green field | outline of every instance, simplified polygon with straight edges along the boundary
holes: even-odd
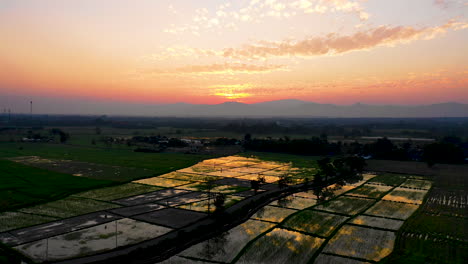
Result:
[[[98,180],[81,177],[77,177],[67,174],[59,173],[37,168],[27,166],[10,161],[0,159],[0,211],[4,211],[61,198],[65,197],[70,194],[100,187],[112,184],[110,181]]]
[[[80,146],[64,144],[42,143],[11,143],[0,143],[0,158],[6,158],[24,156],[39,156],[44,158],[57,159],[63,159],[110,165],[116,165],[124,167],[144,168],[150,170],[157,175],[170,172],[177,169],[188,167],[200,161],[212,157],[207,155],[194,155],[175,153],[143,153],[135,152],[131,149],[110,149],[87,146]]]

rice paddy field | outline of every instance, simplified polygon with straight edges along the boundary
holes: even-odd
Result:
[[[302,191],[274,201],[257,211],[245,222],[219,235],[194,245],[167,259],[163,263],[375,263],[444,263],[443,258],[449,259],[451,263],[463,263],[467,251],[466,230],[460,227],[460,219],[466,219],[467,196],[462,187],[456,189],[444,179],[392,173],[366,174],[360,182],[350,184],[328,186],[333,195],[321,203],[312,191]],[[259,193],[267,191],[275,185],[280,176],[287,175],[300,180],[313,177],[316,165],[313,159],[300,158],[295,159],[290,155],[248,154],[203,160],[183,168],[176,168],[155,177],[153,172],[145,178],[138,177],[131,182],[125,181],[118,185],[113,181],[96,179],[92,177],[55,172],[65,177],[99,183],[94,187],[74,190],[72,194],[54,201],[17,207],[0,213],[0,241],[36,262],[64,260],[92,255],[158,238],[193,224],[209,216],[216,209],[213,203],[215,194],[225,194],[225,207],[230,207],[256,194],[250,188],[250,180],[262,177],[268,182],[260,187]],[[8,164],[35,170],[46,170],[19,161],[1,160]],[[152,170],[148,167],[140,167],[141,171]]]
[[[39,171],[38,178],[51,173],[56,177],[63,176],[78,182],[83,181],[97,182],[96,186],[103,185],[111,186],[82,191],[78,190],[73,194],[57,200],[19,208],[14,211],[6,211],[0,214],[0,241],[35,261],[53,261],[86,256],[160,237],[167,233],[194,223],[206,217],[215,210],[214,197],[218,194],[225,195],[224,207],[227,208],[256,193],[250,189],[250,180],[265,177],[268,184],[273,184],[284,174],[304,173],[301,169],[292,167],[292,163],[265,161],[255,157],[232,156],[205,160],[188,167],[157,176],[147,175],[152,170],[147,168],[126,169],[122,167],[33,156],[23,156],[1,161],[16,168]],[[238,242],[232,241],[240,250],[252,239],[272,227],[297,210],[315,205],[315,200],[298,197],[289,201],[290,208],[283,208],[280,204],[268,206],[259,211],[248,223],[236,229],[235,234],[244,237]],[[99,173],[115,174],[118,170],[125,174],[117,176],[117,180]],[[117,185],[112,183],[118,181],[125,182],[133,178],[138,180]],[[145,172],[148,178],[138,179],[144,176],[138,172]],[[97,178],[107,178],[112,179],[107,181]],[[269,172],[276,176],[268,176]],[[234,251],[232,258],[236,256]]]
[[[410,176],[393,174],[375,175],[367,174],[362,181],[344,186],[340,189],[335,186],[330,186],[334,191],[335,197],[323,202],[318,202],[312,191],[299,192],[271,203],[253,214],[248,222],[256,221],[270,224],[269,228],[260,234],[250,238],[250,242],[244,241],[242,250],[236,247],[238,253],[234,258],[231,253],[227,259],[214,257],[210,255],[203,255],[207,247],[206,242],[202,242],[167,260],[162,263],[179,263],[179,261],[193,261],[193,263],[341,263],[373,263],[381,261],[388,257],[394,249],[398,233],[405,221],[422,205],[409,198],[414,198],[412,191],[423,192],[422,200],[431,187],[428,180],[423,184],[427,189],[401,186],[405,183],[410,184]],[[222,245],[229,231],[212,239]],[[212,245],[211,249],[217,252],[225,252],[225,249],[216,251],[216,246]],[[393,199],[384,200],[385,197]]]

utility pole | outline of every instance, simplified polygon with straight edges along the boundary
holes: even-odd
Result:
[[[32,120],[33,107],[33,103],[31,100],[30,102],[30,119]]]

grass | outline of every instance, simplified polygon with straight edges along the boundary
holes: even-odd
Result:
[[[340,225],[350,218],[344,216],[333,214],[315,211],[309,210],[304,210],[293,216],[285,221],[282,225],[288,228],[325,237],[329,236],[333,231],[336,227]]]
[[[23,207],[65,197],[71,194],[83,191],[97,188],[112,184],[112,181],[98,180],[81,177],[77,177],[67,174],[49,171],[48,170],[31,167],[6,160],[0,159],[0,211],[5,211]]]

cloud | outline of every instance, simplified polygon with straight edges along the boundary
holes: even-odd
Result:
[[[239,73],[262,73],[280,70],[286,69],[284,65],[258,65],[238,63],[225,63],[223,64],[199,65],[193,65],[177,68],[175,71],[179,73],[199,73],[214,74]]]
[[[449,4],[447,0],[434,0],[434,4],[439,7],[443,9],[449,8],[448,7]]]
[[[212,10],[205,8],[199,8],[195,9],[190,23],[179,25],[172,24],[169,28],[164,29],[164,33],[177,34],[190,33],[199,36],[204,31],[222,30],[218,32],[223,32],[227,30],[232,31],[238,30],[241,24],[262,23],[268,18],[280,20],[293,18],[301,14],[347,13],[354,14],[362,21],[368,20],[369,15],[362,6],[362,0],[297,0],[293,1],[289,0],[252,0],[247,2],[232,1],[233,5],[229,0]]]
[[[170,75],[179,74],[226,74],[243,73],[247,74],[262,73],[266,73],[280,70],[284,70],[287,68],[283,65],[259,65],[239,63],[228,63],[218,64],[214,64],[202,65],[191,65],[165,70],[157,69],[153,70],[149,70],[144,71],[145,73],[156,74],[166,74]]]
[[[224,50],[224,57],[228,58],[243,59],[260,59],[270,57],[295,56],[315,56],[333,54],[340,54],[353,51],[364,50],[380,46],[392,46],[401,43],[405,43],[421,39],[431,39],[450,30],[459,30],[468,28],[468,23],[458,22],[452,20],[441,26],[417,28],[409,26],[401,26],[395,27],[381,26],[363,31],[360,31],[348,36],[342,36],[332,33],[322,37],[314,37],[295,42],[291,41],[274,42],[262,41],[255,44],[249,44],[239,48],[229,48]]]

